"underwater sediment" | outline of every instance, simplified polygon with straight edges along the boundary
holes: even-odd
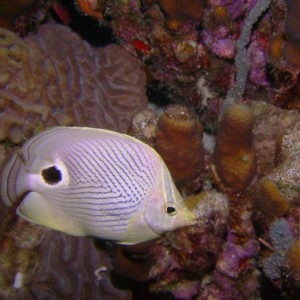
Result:
[[[300,60],[298,27],[299,1],[274,0],[270,1],[226,0],[188,1],[78,1],[77,9],[113,31],[117,45],[95,49],[65,26],[51,24],[40,26],[38,32],[21,38],[7,29],[0,29],[0,111],[1,165],[5,164],[11,153],[30,137],[46,128],[58,125],[99,127],[130,134],[155,148],[164,159],[187,205],[197,216],[197,224],[167,233],[160,239],[132,246],[118,245],[70,236],[27,223],[15,217],[12,209],[7,209],[1,201],[0,265],[1,271],[0,286],[0,296],[8,299],[61,298],[77,296],[82,299],[271,299],[275,295],[283,299],[297,299],[300,289],[299,243],[300,237],[300,162],[299,64]]]

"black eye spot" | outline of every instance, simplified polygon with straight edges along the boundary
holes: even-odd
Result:
[[[60,170],[59,170],[54,166],[53,166],[46,169],[42,170],[42,176],[44,180],[47,184],[54,185],[58,183],[62,180],[62,175]]]
[[[166,210],[168,214],[172,215],[175,214],[176,210],[177,209],[171,206],[168,206]]]

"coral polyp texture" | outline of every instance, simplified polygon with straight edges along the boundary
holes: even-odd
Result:
[[[47,126],[64,125],[92,126],[117,130],[125,133],[130,125],[129,121],[134,113],[145,107],[147,102],[145,86],[146,78],[137,60],[116,45],[110,45],[105,48],[94,49],[68,28],[64,26],[48,24],[40,27],[38,33],[23,40],[10,31],[1,29],[0,47],[1,51],[1,73],[0,84],[1,88],[0,103],[0,141],[8,140],[13,143],[17,144],[33,134],[38,127],[43,128]]]
[[[300,167],[298,159],[300,150],[299,143],[299,139],[298,135],[300,128],[300,124],[297,123],[287,131],[278,141],[277,158],[279,161],[277,166],[264,178],[276,184],[282,196],[289,205],[297,204],[299,200],[300,174]]]
[[[253,145],[252,132],[254,120],[253,114],[250,108],[242,104],[233,104],[227,108],[224,114],[223,119],[220,124],[216,142],[213,163],[213,168],[215,173],[216,181],[220,181],[224,186],[232,189],[238,191],[246,189],[251,182],[256,172],[256,157]]]

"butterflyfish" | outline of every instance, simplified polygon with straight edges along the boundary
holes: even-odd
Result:
[[[22,148],[14,154],[3,170],[1,189],[2,200],[8,205],[17,205],[16,213],[25,220],[76,236],[87,236],[110,240],[122,244],[135,244],[160,237],[163,233],[196,223],[196,217],[185,205],[182,197],[178,191],[163,160],[153,148],[130,136],[103,129],[72,127],[55,127],[37,135],[25,142]]]

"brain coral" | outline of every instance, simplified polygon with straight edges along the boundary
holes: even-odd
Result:
[[[10,31],[4,29],[0,29],[0,141],[8,140],[16,145],[25,138],[30,136],[39,128],[58,125],[70,125],[100,127],[125,132],[128,128],[130,120],[133,114],[147,105],[145,86],[146,78],[137,60],[116,45],[110,45],[104,48],[95,49],[90,46],[68,28],[60,25],[48,24],[40,27],[38,33],[23,40]]]
[[[147,105],[145,85],[146,77],[137,60],[117,46],[113,45],[98,49],[94,49],[68,28],[63,26],[49,24],[40,27],[38,33],[25,39],[20,38],[8,30],[0,29],[0,142],[7,141],[17,144],[30,137],[38,130],[55,125],[69,125],[99,127],[126,132],[132,116]],[[0,278],[0,299],[33,299],[37,298],[60,299],[66,295],[83,299],[87,294],[94,299],[130,299],[130,292],[120,291],[112,286],[109,279],[109,270],[102,277],[96,272],[110,268],[108,259],[102,251],[101,254],[90,239],[76,239],[57,232],[51,232],[42,240],[39,227],[26,225],[20,220],[10,216],[4,209],[0,200],[0,261],[6,261],[1,265]],[[0,166],[4,163],[10,151],[6,143],[0,143]],[[21,229],[26,232],[30,231],[30,241],[36,241],[25,247]],[[92,284],[83,289],[81,283],[84,276]],[[20,287],[16,289],[13,281],[18,278]],[[16,242],[16,239],[23,239],[22,244]]]

